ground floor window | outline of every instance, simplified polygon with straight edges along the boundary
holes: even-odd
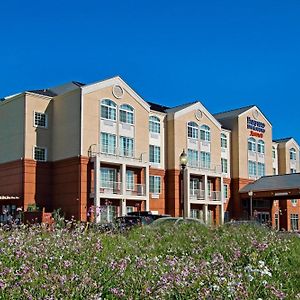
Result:
[[[228,199],[228,192],[229,188],[228,190],[228,184],[223,184],[224,198],[224,199]]]
[[[270,214],[267,212],[257,212],[257,221],[260,223],[265,224],[269,223],[270,219]]]
[[[292,205],[294,206],[298,205],[297,204],[298,199],[292,199],[291,202]]]
[[[134,212],[134,206],[128,206],[126,207],[127,211],[127,214],[131,212]]]
[[[279,214],[277,213],[275,213],[274,217],[275,225],[275,229],[277,230],[281,229],[279,227]]]
[[[110,205],[106,205],[108,206],[101,206],[100,210],[100,214],[101,222],[103,223],[112,222],[118,215],[118,207],[116,206]]]
[[[203,211],[199,209],[191,209],[190,212],[190,217],[193,218],[199,219],[203,221],[204,220],[203,215]]]
[[[291,214],[290,217],[291,226],[291,230],[296,231],[299,229],[298,222],[298,214]]]

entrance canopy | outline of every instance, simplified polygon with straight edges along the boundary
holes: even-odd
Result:
[[[249,184],[244,187],[239,191],[241,198],[249,198],[251,194],[253,198],[276,200],[283,199],[300,199],[300,173],[292,173],[292,174],[265,176],[260,178],[254,182]]]

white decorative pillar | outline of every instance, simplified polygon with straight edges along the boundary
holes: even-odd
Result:
[[[121,199],[120,202],[121,212],[121,216],[125,216],[127,214],[126,199]]]
[[[122,164],[121,167],[121,186],[120,188],[121,194],[125,199],[126,195],[126,164]]]
[[[148,211],[150,210],[150,202],[149,198],[150,200],[149,194],[150,196],[149,189],[149,185],[150,177],[149,172],[149,168],[148,164],[145,168],[145,179],[144,177],[145,183],[145,191],[146,201],[145,210]]]
[[[221,198],[220,213],[220,224],[223,225],[224,223],[224,204],[225,200],[224,195],[223,178],[221,175],[220,180],[220,187],[221,185],[220,190],[221,188],[220,193]]]
[[[208,222],[208,203],[207,205],[208,199],[208,179],[206,173],[204,176],[204,196],[205,204],[203,206],[204,221],[206,225]]]
[[[100,212],[100,188],[101,178],[100,165],[100,159],[99,155],[97,155],[93,158],[94,162],[94,208],[95,206],[94,214],[95,222],[98,223],[99,223],[101,219]]]
[[[184,217],[189,218],[190,216],[190,191],[189,187],[190,181],[190,173],[188,168],[186,166],[183,171],[183,181],[184,189],[183,187],[184,199]]]

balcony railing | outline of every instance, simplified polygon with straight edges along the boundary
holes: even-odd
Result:
[[[190,199],[193,200],[205,200],[205,191],[200,189],[190,189]],[[211,191],[209,195],[208,193],[208,201],[221,201],[221,192],[219,191]]]
[[[192,168],[198,169],[206,171],[211,171],[217,173],[221,173],[221,165],[216,165],[209,163],[211,162],[195,161],[191,160],[188,162],[188,166]]]
[[[100,193],[111,194],[116,194],[120,195],[122,192],[122,182],[110,181],[102,181],[100,185]]]
[[[145,196],[146,194],[146,188],[145,184],[134,184],[133,186],[129,187],[127,187],[126,192],[127,195],[138,196]]]

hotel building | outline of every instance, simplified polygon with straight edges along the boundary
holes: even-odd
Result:
[[[91,212],[97,211],[95,218],[97,222],[112,221],[114,217],[136,210],[150,210],[154,213],[167,213],[172,215],[199,218],[210,224],[219,224],[232,219],[248,218],[253,212],[260,221],[269,221],[279,228],[298,229],[299,205],[297,199],[258,199],[256,193],[249,199],[249,192],[242,191],[258,179],[273,175],[299,172],[299,146],[293,138],[272,141],[272,125],[256,105],[216,114],[212,114],[198,101],[174,107],[169,107],[145,101],[127,84],[119,76],[110,79],[86,85],[78,82],[72,82],[48,89],[28,91],[4,98],[0,103],[0,209],[14,214],[18,206],[25,210],[34,205],[48,212],[61,208],[66,217],[87,221]],[[188,158],[187,166],[183,171],[179,159],[184,149]],[[0,220],[5,221],[5,214]]]

